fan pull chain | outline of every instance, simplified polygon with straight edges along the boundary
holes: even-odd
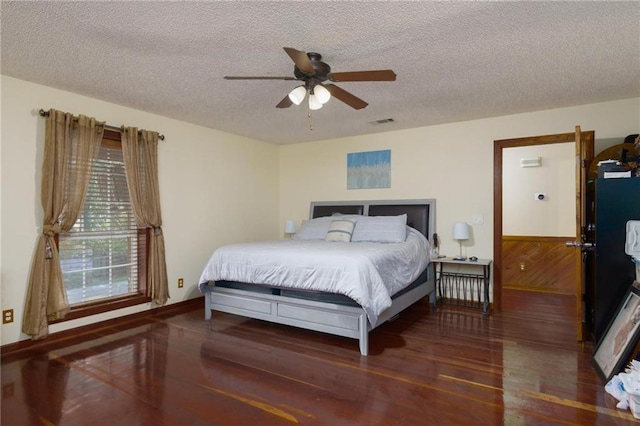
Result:
[[[308,111],[309,127],[310,131],[313,131],[313,123],[312,119],[311,110]]]

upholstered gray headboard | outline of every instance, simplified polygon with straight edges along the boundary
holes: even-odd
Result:
[[[385,200],[363,201],[316,202],[312,202],[310,210],[310,218],[314,218],[336,214],[359,214],[371,216],[394,216],[403,214],[407,214],[407,224],[417,230],[430,239],[435,231],[435,199],[420,199],[418,200]]]

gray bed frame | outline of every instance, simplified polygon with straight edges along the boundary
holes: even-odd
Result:
[[[371,325],[362,307],[304,299],[265,292],[255,292],[242,289],[227,288],[209,285],[205,294],[205,319],[210,320],[212,316],[212,311],[219,311],[256,319],[312,330],[359,340],[360,353],[364,356],[368,356],[368,333],[429,294],[431,304],[435,308],[435,274],[431,273],[432,268],[430,264],[427,268],[426,280],[392,299],[392,306],[381,313],[376,324]],[[429,238],[435,231],[435,199],[421,199],[416,200],[366,201],[328,202],[311,202],[310,218],[332,215],[336,213],[347,214],[361,214],[373,216],[390,216],[407,213],[407,223]]]

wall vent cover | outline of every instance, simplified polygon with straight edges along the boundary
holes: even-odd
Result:
[[[532,157],[528,158],[521,158],[520,161],[520,167],[526,168],[529,167],[541,167],[541,157]]]
[[[387,118],[385,119],[376,120],[370,123],[376,125],[380,124],[383,124],[392,123],[396,121],[392,118]]]

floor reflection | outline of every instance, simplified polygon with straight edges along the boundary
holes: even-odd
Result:
[[[47,356],[39,356],[30,359],[22,365],[21,372],[22,385],[24,389],[24,403],[31,408],[28,412],[31,420],[30,424],[59,424],[62,417],[63,406],[66,398],[66,390],[70,369],[68,365],[56,359],[51,359]]]
[[[48,424],[55,425],[63,423],[66,418],[74,418],[74,422],[78,423],[78,416],[89,407],[93,407],[97,412],[104,411],[105,419],[109,416],[108,410],[109,404],[104,401],[104,394],[113,394],[114,389],[128,398],[133,395],[154,407],[161,408],[164,402],[164,381],[161,376],[166,369],[169,328],[165,323],[152,326],[146,326],[92,340],[89,344],[85,343],[74,345],[23,361],[20,370],[20,379],[17,387],[23,390],[23,396],[31,424]],[[3,420],[5,420],[5,404],[11,401],[3,397]],[[91,416],[97,416],[95,411]]]

